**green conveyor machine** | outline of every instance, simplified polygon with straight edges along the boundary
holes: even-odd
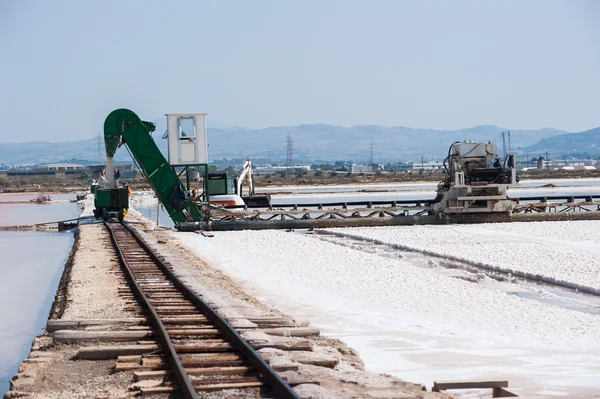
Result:
[[[112,158],[118,147],[125,144],[141,169],[142,173],[153,189],[156,195],[176,225],[185,222],[195,222],[201,220],[201,213],[197,206],[191,199],[188,193],[175,171],[159,150],[150,133],[156,129],[155,123],[143,121],[133,112],[127,109],[117,109],[108,115],[104,124],[104,136],[107,156]],[[124,188],[118,187],[115,192],[103,193],[104,189],[98,189],[97,193],[105,204],[114,205],[121,208],[123,197],[120,191]],[[103,204],[96,203],[96,209]]]

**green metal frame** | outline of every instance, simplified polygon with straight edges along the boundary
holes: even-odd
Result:
[[[203,191],[206,198],[206,202],[209,202],[210,191],[208,185],[207,181],[208,171],[208,164],[187,164],[181,165],[172,166],[173,171],[177,174],[178,178],[181,178],[181,176],[185,171],[186,175],[186,180],[187,190],[190,191],[190,187],[189,168],[192,167],[202,167],[204,170],[203,187]],[[177,172],[177,168],[181,168],[179,167],[183,168],[181,171]]]
[[[113,156],[119,142],[124,143],[142,170],[144,176],[176,225],[185,222],[193,222],[202,220],[202,215],[196,204],[190,199],[189,194],[177,175],[160,151],[149,132],[155,131],[155,123],[142,121],[133,111],[126,109],[117,109],[108,115],[104,124],[105,143],[107,148],[107,155]],[[185,197],[183,206],[176,208],[171,200],[178,189]]]

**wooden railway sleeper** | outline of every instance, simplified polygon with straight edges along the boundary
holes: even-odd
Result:
[[[227,322],[214,312],[212,308],[184,286],[158,256],[129,228],[125,224],[115,225],[113,229],[105,223],[111,234],[111,238],[119,254],[136,296],[144,302],[149,314],[149,321],[157,327],[157,336],[166,352],[177,384],[185,398],[197,398],[197,391],[231,389],[232,385],[238,388],[264,386],[267,380],[277,397],[298,399],[299,397],[284,380],[279,377],[231,327]],[[185,371],[182,359],[194,353],[213,354],[225,352],[241,353],[251,365],[235,366],[256,369],[256,376],[214,379],[198,377],[191,378]],[[179,296],[178,305],[169,304],[162,301],[152,301],[152,295],[170,295],[176,293],[178,289],[185,293],[183,301]],[[198,331],[188,325],[184,328],[179,327],[180,322],[186,325],[189,322],[196,323],[200,322],[216,328]],[[149,257],[163,272],[152,268],[149,262],[139,259],[143,256]],[[169,332],[161,318],[172,315],[174,312],[178,317],[167,317],[170,321]],[[189,338],[171,340],[168,332],[175,336],[179,334]],[[155,282],[158,280],[169,279],[173,281],[173,285]],[[137,271],[135,265],[128,266],[128,259],[136,264],[144,263]],[[117,239],[125,246],[126,250],[119,246]],[[208,323],[206,319],[211,319],[213,323]],[[167,386],[155,389],[168,389]],[[222,329],[222,333],[214,333]],[[205,316],[206,311],[211,317]]]

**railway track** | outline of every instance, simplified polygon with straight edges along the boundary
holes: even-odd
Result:
[[[300,398],[293,390],[219,314],[197,295],[191,291],[127,224],[105,223],[134,294],[144,309],[149,322],[154,328],[153,333],[160,343],[164,357],[164,364],[170,368],[169,372],[161,371],[155,372],[157,376],[167,375],[173,377],[164,381],[164,386],[145,391],[149,393],[170,392],[177,389],[184,398],[198,398],[200,393],[222,391],[228,397],[249,397]]]

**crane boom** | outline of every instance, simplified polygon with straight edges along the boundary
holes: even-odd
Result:
[[[176,225],[185,222],[201,221],[201,213],[197,206],[192,200],[175,172],[158,148],[149,132],[155,131],[155,123],[143,121],[132,111],[127,109],[116,109],[107,116],[104,125],[104,131],[107,155],[112,155],[120,145],[125,144],[133,157],[140,167],[144,176]]]

